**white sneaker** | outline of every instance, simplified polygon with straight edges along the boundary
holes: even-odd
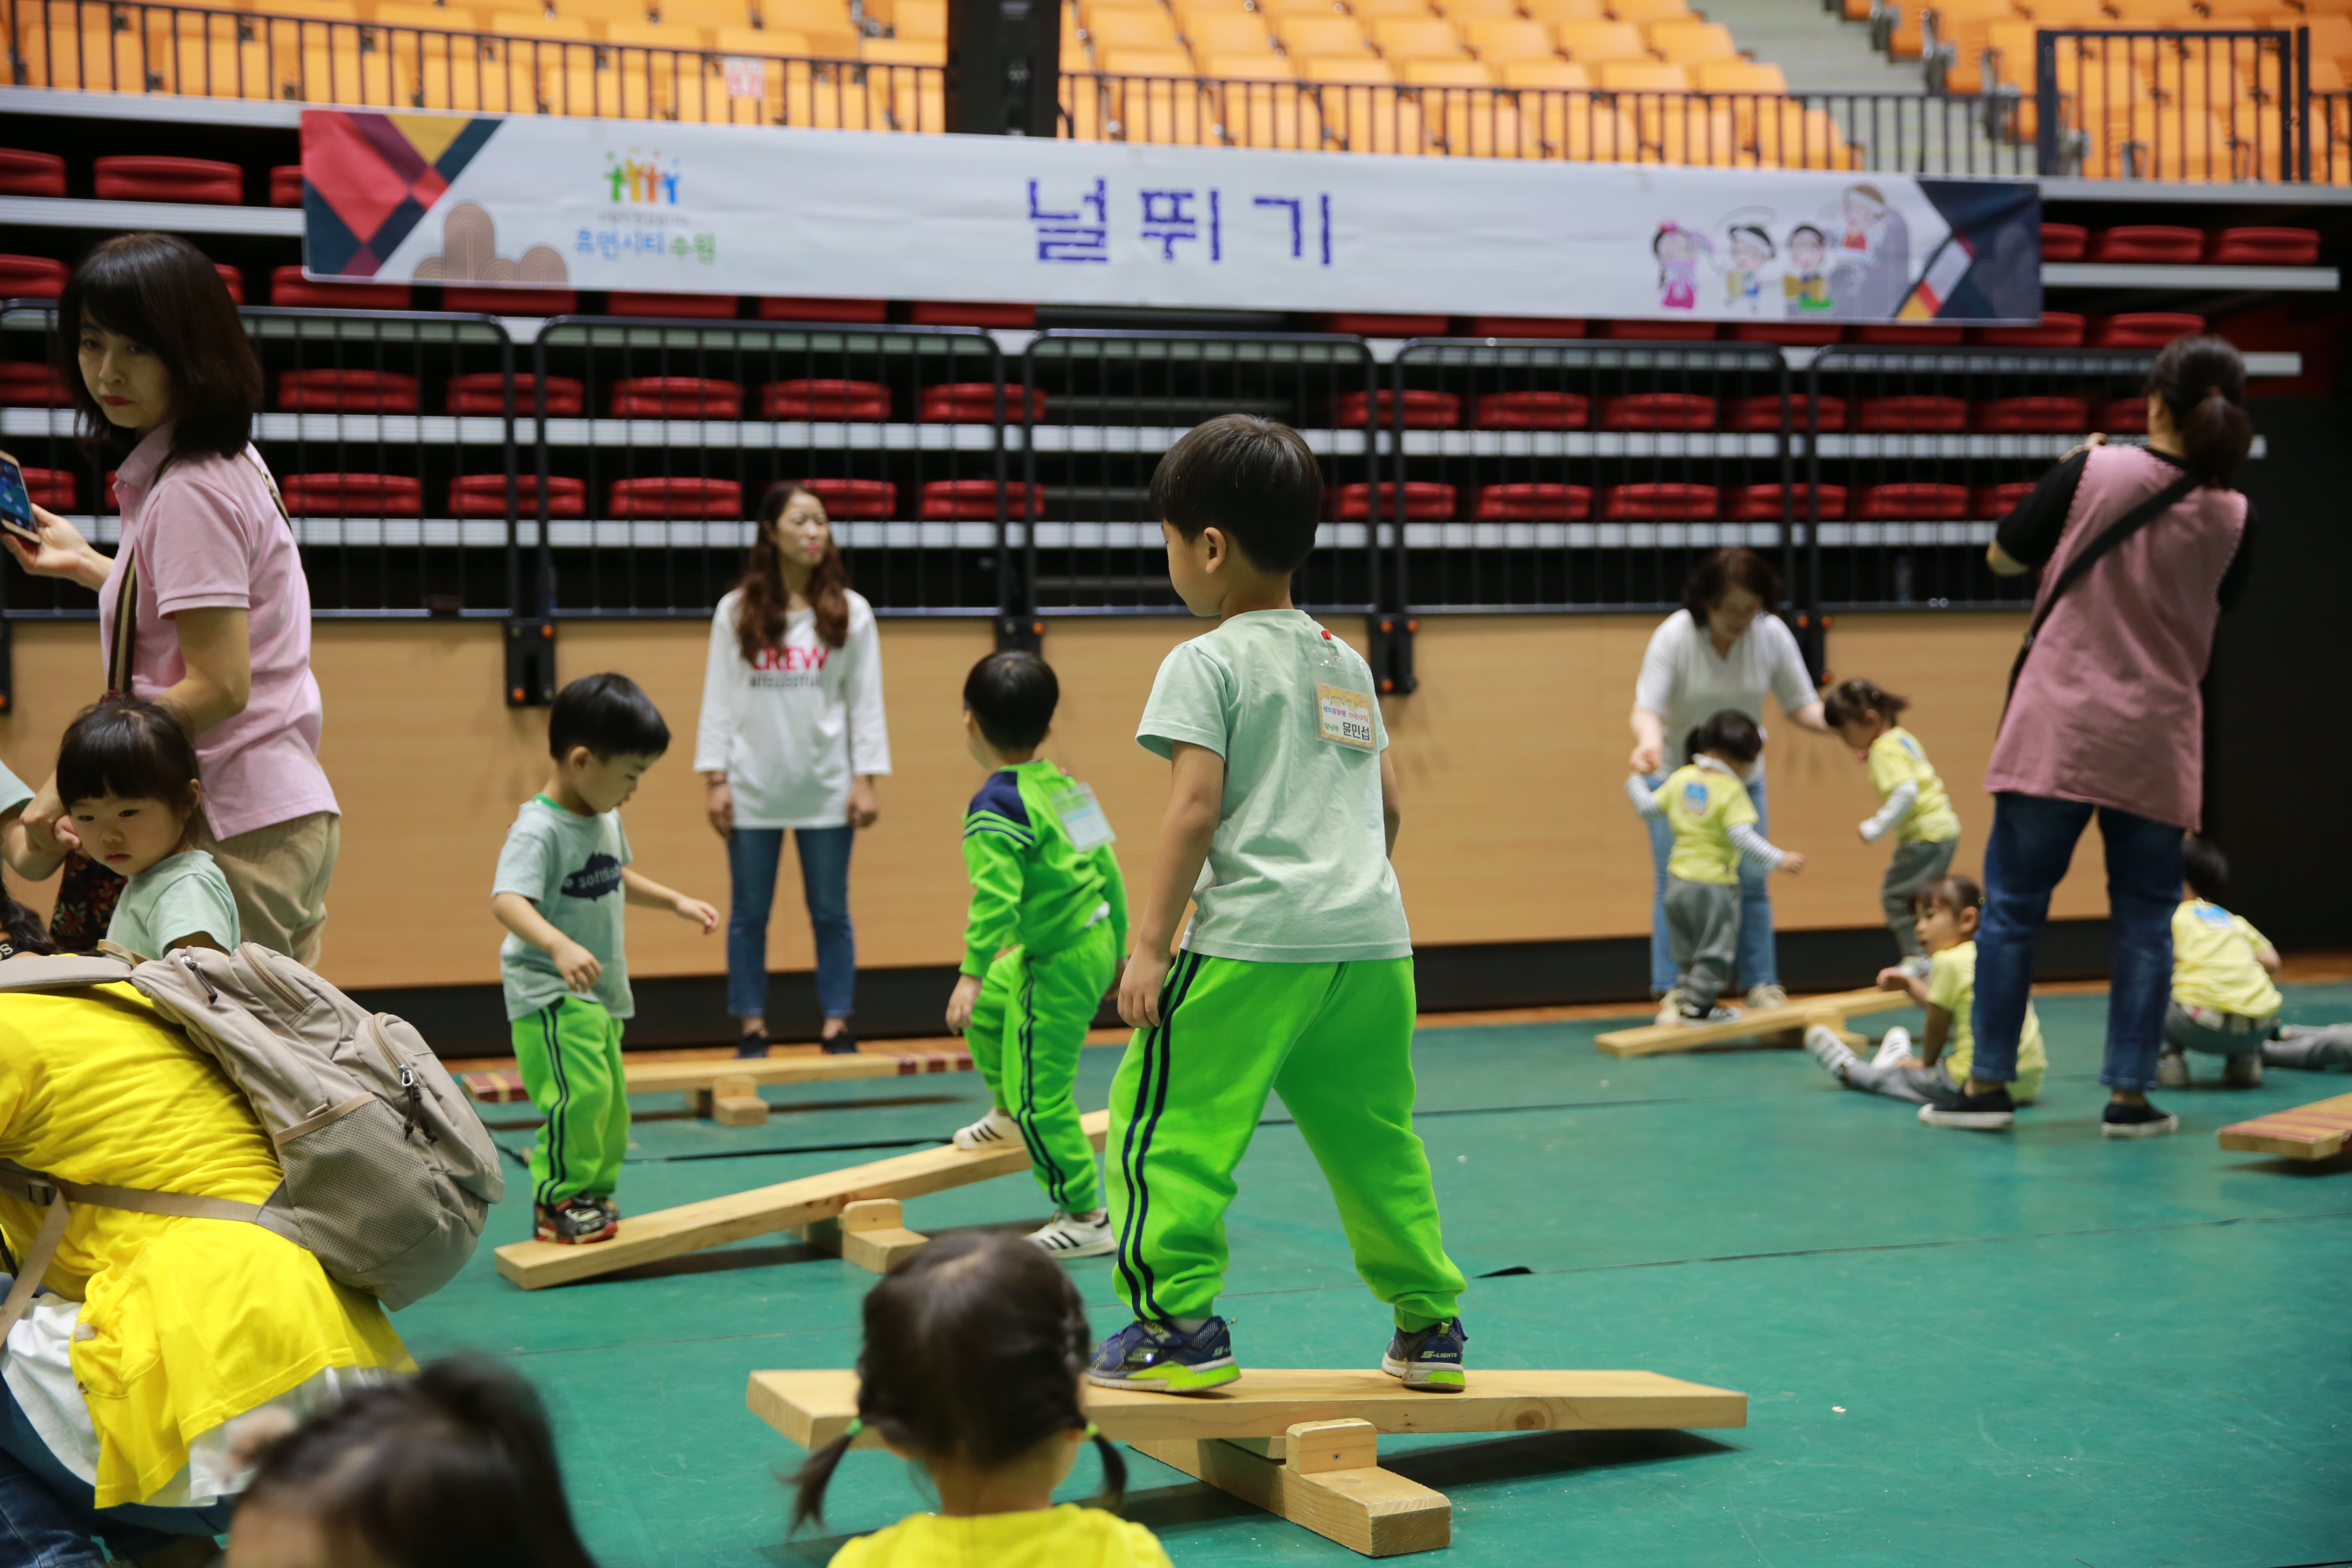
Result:
[[[1743,1016],[1741,1009],[1715,1005],[1702,1016],[1678,1013],[1669,1020],[1662,1017],[1662,1021],[1682,1025],[1713,1024],[1733,1021]]]
[[[956,1149],[967,1151],[991,1150],[1021,1138],[1018,1125],[1011,1116],[1000,1108],[992,1107],[986,1117],[956,1131],[951,1142]]]
[[[1873,1066],[1884,1067],[1909,1058],[1912,1054],[1912,1041],[1906,1028],[1896,1026],[1887,1030],[1873,1060]]]
[[[1659,997],[1656,1022],[1661,1025],[1672,1025],[1680,1022],[1681,993],[1678,988],[1670,988]]]
[[[1854,1054],[1835,1033],[1824,1025],[1815,1024],[1807,1026],[1802,1037],[1806,1047],[1832,1076],[1843,1079],[1846,1068],[1856,1059]]]
[[[1049,1254],[1063,1258],[1081,1258],[1107,1255],[1116,1248],[1116,1236],[1106,1207],[1083,1215],[1056,1212],[1047,1223],[1027,1237],[1029,1241]]]
[[[2158,1086],[2173,1089],[2189,1087],[2191,1079],[2184,1053],[2177,1051],[2160,1053],[2157,1072]]]
[[[1790,1001],[1786,989],[1776,983],[1751,986],[1746,995],[1746,1006],[1749,1011],[1784,1005]]]

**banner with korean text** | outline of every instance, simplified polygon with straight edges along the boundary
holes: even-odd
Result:
[[[2032,181],[1958,180],[1890,174],[1307,153],[1009,138],[848,132],[555,118],[403,114],[312,109],[302,119],[307,269],[313,278],[542,289],[1498,316],[1741,320],[2033,321],[2041,315],[2039,190]]]

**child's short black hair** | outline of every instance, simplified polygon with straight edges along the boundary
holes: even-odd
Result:
[[[1081,1404],[1082,1378],[1094,1342],[1080,1294],[1064,1267],[1019,1237],[964,1232],[941,1237],[896,1265],[865,1298],[856,1415],[899,1452],[920,1458],[956,1459],[983,1469],[1006,1466],[1058,1434],[1091,1427]],[[825,1487],[854,1438],[847,1434],[814,1451],[797,1476],[792,1526],[819,1521]],[[1114,1506],[1124,1491],[1127,1469],[1117,1447],[1097,1435],[1106,1489]]]
[[[1824,721],[1834,729],[1859,722],[1865,712],[1874,711],[1891,725],[1910,705],[1908,699],[1888,692],[1869,679],[1855,678],[1842,681],[1823,695]]]
[[[973,666],[964,685],[961,700],[992,745],[1002,751],[1033,750],[1045,736],[1058,704],[1058,680],[1053,669],[1038,654],[1024,650],[1005,650],[987,656]]]
[[[1717,712],[1689,732],[1685,748],[1685,762],[1694,761],[1702,752],[1715,752],[1742,766],[1753,763],[1762,751],[1763,738],[1755,721],[1740,710],[1727,708]]]
[[[2185,879],[2201,900],[2218,901],[2226,891],[2230,872],[2228,858],[2218,846],[2200,836],[2191,834],[2184,838],[2182,851]]]
[[[1975,879],[1961,874],[1951,874],[1925,882],[1913,893],[1912,905],[1915,914],[1924,914],[1936,908],[1943,908],[1957,916],[1967,911],[1981,910],[1984,899],[1982,888]]]
[[[188,805],[201,772],[194,742],[176,713],[160,703],[133,698],[110,697],[79,713],[64,733],[57,767],[57,789],[66,804],[108,796],[162,800],[177,807]]]
[[[1223,530],[1256,569],[1274,575],[1295,573],[1312,551],[1322,508],[1323,478],[1312,451],[1294,429],[1273,420],[1238,413],[1212,418],[1181,437],[1160,459],[1150,482],[1150,500],[1156,514],[1190,542],[1212,525]]]
[[[559,692],[551,708],[549,725],[549,752],[560,763],[576,747],[585,747],[602,762],[622,755],[662,756],[670,746],[670,731],[656,706],[637,684],[624,675],[607,672],[575,679]]]
[[[334,1561],[362,1561],[400,1568],[596,1568],[572,1521],[547,1415],[534,1391],[520,1375],[487,1358],[462,1355],[429,1364],[413,1377],[365,1389],[315,1415],[262,1451],[244,1506],[302,1511],[314,1519]]]

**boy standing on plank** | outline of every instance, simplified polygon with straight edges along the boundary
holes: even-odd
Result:
[[[1197,426],[1166,453],[1150,484],[1175,590],[1193,615],[1218,624],[1164,659],[1137,732],[1140,744],[1171,762],[1172,793],[1118,998],[1121,1015],[1136,1030],[1111,1089],[1108,1166],[1118,1238],[1116,1284],[1137,1320],[1099,1346],[1088,1374],[1096,1384],[1196,1394],[1240,1376],[1225,1321],[1214,1313],[1227,1260],[1223,1219],[1242,1160],[1271,1091],[1278,1089],[1332,1189],[1360,1275],[1395,1317],[1383,1369],[1417,1390],[1464,1387],[1463,1276],[1444,1251],[1429,1162],[1412,1124],[1415,1089],[1411,1053],[1416,1009],[1409,931],[1389,855],[1399,824],[1396,784],[1370,670],[1360,655],[1291,605],[1290,578],[1313,548],[1323,486],[1314,455],[1293,429],[1238,413]],[[1188,899],[1198,910],[1172,967],[1170,955]]]

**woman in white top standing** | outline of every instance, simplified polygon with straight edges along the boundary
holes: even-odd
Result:
[[[1761,722],[1768,691],[1797,725],[1826,734],[1822,707],[1790,628],[1768,608],[1782,596],[1780,574],[1765,557],[1745,548],[1723,548],[1700,558],[1686,579],[1683,607],[1654,631],[1644,656],[1630,719],[1635,742],[1630,763],[1654,788],[1662,783],[1668,752],[1678,757],[1688,732],[1719,710],[1735,709]],[[1779,977],[1766,875],[1743,858],[1740,865],[1741,918],[1736,962],[1749,1007],[1777,1005],[1787,1000]],[[1651,952],[1652,991],[1662,999],[1660,1020],[1669,1022],[1681,999],[1673,994],[1676,977],[1663,907],[1673,833],[1662,816],[1649,822],[1655,874]],[[1746,784],[1758,814],[1757,832],[1769,836],[1765,763],[1760,757]]]
[[[728,932],[729,1009],[740,1025],[740,1056],[764,1056],[767,1047],[767,931],[785,832],[793,831],[814,939],[823,1044],[831,1052],[854,1051],[855,942],[846,883],[854,833],[877,820],[875,778],[890,772],[877,629],[869,602],[854,591],[820,498],[798,483],[781,482],[763,495],[742,584],[720,599],[714,618],[694,765],[706,780],[709,820],[728,844],[732,894]]]

